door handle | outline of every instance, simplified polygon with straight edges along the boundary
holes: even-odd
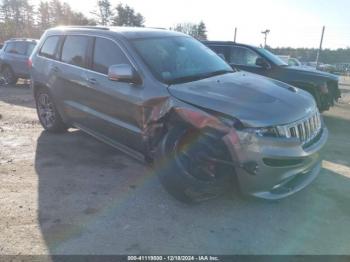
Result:
[[[88,77],[87,82],[93,85],[96,85],[97,84],[97,80],[94,78],[89,78]]]
[[[52,70],[54,73],[59,73],[60,71],[60,69],[56,66],[54,66],[53,65]]]

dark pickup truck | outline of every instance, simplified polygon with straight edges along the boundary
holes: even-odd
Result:
[[[204,41],[203,43],[206,45],[229,63],[234,68],[258,74],[281,81],[305,90],[312,94],[320,111],[328,110],[340,97],[341,93],[338,87],[338,77],[335,75],[317,70],[290,66],[277,56],[265,49],[248,45],[231,42],[221,41]]]

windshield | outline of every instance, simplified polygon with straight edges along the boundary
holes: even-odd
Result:
[[[258,48],[259,52],[261,53],[266,57],[273,63],[278,66],[288,66],[288,64],[281,59],[281,58],[267,50],[263,48]]]
[[[180,83],[194,81],[216,75],[233,72],[232,68],[221,58],[207,47],[198,41],[192,38],[183,36],[183,37],[152,38],[142,39],[136,39],[132,41],[137,51],[155,76],[161,81],[168,84]]]

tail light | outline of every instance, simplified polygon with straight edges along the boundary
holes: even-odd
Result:
[[[29,58],[27,61],[27,65],[29,69],[32,69],[32,60]]]

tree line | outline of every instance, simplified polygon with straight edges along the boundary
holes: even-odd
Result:
[[[109,0],[100,0],[96,1],[96,8],[90,12],[91,14],[89,17],[78,11],[73,10],[69,4],[60,0],[41,0],[37,6],[33,5],[27,0],[0,0],[0,43],[8,39],[15,37],[39,38],[46,29],[60,25],[82,25],[125,26],[132,26],[141,27],[145,25],[145,17],[140,13],[135,11],[132,7],[120,3],[116,6],[112,6]],[[201,40],[207,40],[207,31],[205,22],[201,21],[197,24],[193,23],[179,23],[168,29],[172,30],[179,31]],[[277,55],[289,55],[303,61],[315,61],[317,52],[317,49],[298,48],[268,48]],[[344,48],[342,49],[332,50],[328,49],[322,50],[320,61],[327,64],[344,63],[350,62],[350,48]]]
[[[41,0],[38,5],[33,5],[27,0],[0,0],[0,43],[8,39],[16,37],[39,38],[44,31],[49,28],[61,25],[92,25],[115,26],[131,26],[142,27],[145,23],[145,18],[141,13],[137,12],[131,7],[120,3],[116,6],[112,6],[109,0],[97,0],[95,10],[91,11],[88,17],[81,12],[73,10],[69,4],[60,0]],[[202,21],[198,24],[186,23],[178,24],[170,29],[186,33],[200,39],[206,39],[206,26]]]
[[[68,3],[56,0],[41,1],[37,6],[33,5],[27,0],[2,0],[0,3],[0,43],[10,38],[17,37],[39,38],[44,31],[49,28],[61,25],[102,25],[125,26],[144,26],[145,18],[128,5],[119,4],[115,7],[112,7],[108,0],[98,0],[96,10],[91,12],[91,18],[85,15],[72,9]]]
[[[181,23],[177,24],[173,27],[168,28],[171,30],[172,30],[181,32],[189,35],[197,39],[202,40],[207,40],[207,31],[205,23],[202,21],[201,20],[198,24],[192,23]]]
[[[288,55],[295,58],[299,59],[301,62],[316,61],[316,58],[318,49],[312,48],[293,48],[289,47],[285,48],[280,47],[278,48],[269,48],[272,52],[278,55]],[[350,48],[340,48],[335,50],[327,49],[322,50],[320,54],[320,62],[327,64],[350,63]]]

